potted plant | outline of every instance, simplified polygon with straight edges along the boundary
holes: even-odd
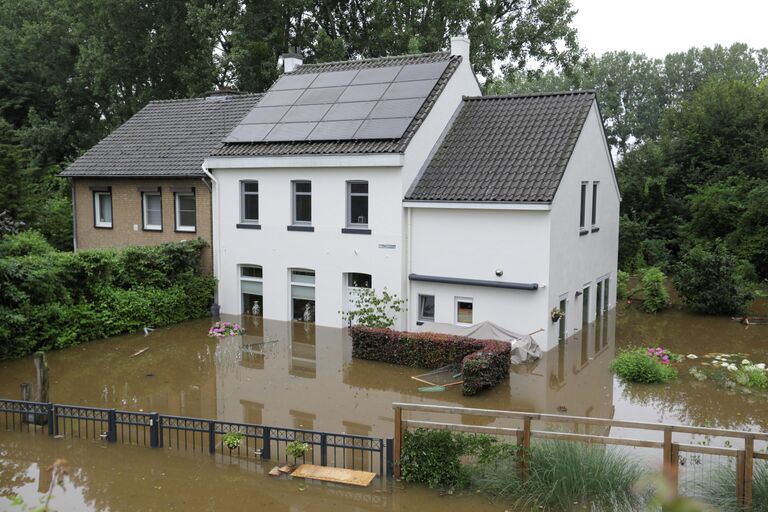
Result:
[[[245,329],[239,324],[226,321],[218,321],[209,329],[208,336],[213,337],[223,337],[241,335],[245,333]]]
[[[241,442],[244,437],[244,434],[238,431],[230,431],[223,436],[222,442],[230,451],[239,448]]]
[[[563,315],[562,311],[558,308],[554,308],[551,312],[551,318],[553,323],[555,323],[560,320],[563,316]]]
[[[295,440],[287,444],[286,449],[287,454],[294,458],[294,460],[304,457],[306,453],[309,449],[309,444],[298,440]]]

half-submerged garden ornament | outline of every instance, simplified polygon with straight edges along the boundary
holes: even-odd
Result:
[[[245,329],[239,324],[226,321],[218,321],[209,329],[208,336],[213,337],[224,337],[241,335],[245,333]]]

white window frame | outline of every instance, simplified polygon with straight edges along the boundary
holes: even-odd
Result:
[[[579,228],[580,232],[584,232],[588,229],[586,228],[587,216],[587,200],[588,188],[589,182],[583,180],[580,185],[580,208],[579,217],[580,223]]]
[[[259,224],[260,220],[260,199],[259,180],[240,180],[240,223]],[[244,217],[246,211],[245,204],[246,196],[256,196],[257,200],[257,217],[254,219]],[[256,184],[257,190],[256,192],[246,191],[245,188],[247,184]]]
[[[94,226],[100,228],[113,228],[114,212],[114,205],[112,199],[112,195],[111,191],[96,191],[93,193],[94,203]],[[110,203],[110,221],[100,221],[101,216],[102,200],[103,195],[109,197]]]
[[[458,325],[474,325],[474,299],[471,297],[458,297],[458,296],[454,298],[454,313],[455,323]],[[471,322],[465,322],[459,321],[459,302],[466,302],[472,304],[472,318]]]
[[[292,195],[291,200],[292,209],[291,216],[292,225],[305,226],[312,226],[312,182],[309,180],[295,180],[291,182]],[[306,196],[310,196],[310,221],[300,220],[302,221],[297,220],[297,195]],[[297,184],[303,184],[307,182],[310,186],[310,192],[297,192]]]
[[[262,287],[262,303],[264,295],[263,285],[263,268],[261,265],[249,264],[242,264],[238,266],[238,276],[239,280],[238,282],[240,290],[241,310],[244,310],[244,306],[242,303],[245,292],[243,291],[242,282],[245,281],[253,282],[257,283],[261,283]],[[262,273],[262,277],[243,276],[243,268],[256,268],[261,269]],[[262,306],[263,309],[263,303]],[[263,310],[262,313],[263,316]]]
[[[369,182],[364,180],[352,180],[346,182],[347,209],[346,222],[347,227],[356,228],[367,228],[370,223],[370,195],[369,197],[370,187]],[[355,222],[352,218],[352,197],[366,197],[368,201],[366,213],[366,222],[364,223]],[[352,185],[366,184],[367,190],[365,193],[357,192],[352,192]]]
[[[434,322],[435,320],[436,298],[434,294],[418,294],[418,303],[418,320],[424,322]],[[432,317],[427,317],[423,315],[423,311],[422,304],[423,306],[422,298],[426,298],[431,296],[433,304],[433,310]]]
[[[313,297],[312,301],[317,305],[316,290],[316,285],[317,273],[314,269],[298,268],[288,268],[289,276],[289,305],[289,315],[292,320],[294,315],[293,306],[293,302],[294,298],[293,293],[293,287],[295,286],[309,288],[313,288]],[[293,281],[293,272],[312,272],[313,276],[313,280],[311,283],[302,281]],[[299,299],[302,300],[309,300],[307,299]]]
[[[195,191],[190,192],[175,192],[174,194],[175,230],[179,232],[196,232],[196,221],[197,205]],[[194,211],[195,217],[195,224],[190,226],[190,225],[181,225],[180,206],[180,198],[183,197],[191,197],[195,200],[195,207]]]
[[[592,190],[591,213],[591,228],[597,228],[597,204],[599,185],[599,181],[594,181],[592,184]]]
[[[162,210],[162,193],[158,191],[145,192],[147,191],[141,193],[142,213],[142,222],[143,230],[148,231],[162,231],[163,227],[162,226],[163,215]],[[148,218],[147,197],[150,196],[157,196],[160,201],[160,224],[149,224]]]

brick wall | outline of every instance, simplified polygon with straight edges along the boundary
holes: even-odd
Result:
[[[139,178],[135,179],[73,178],[73,184],[75,197],[76,245],[77,249],[115,247],[120,247],[132,245],[154,245],[162,243],[201,238],[212,244],[211,194],[207,186],[200,178],[158,179]],[[176,232],[175,224],[174,189],[188,189],[194,187],[196,202],[196,232]],[[162,231],[148,231],[143,229],[141,190],[160,187],[162,202]],[[111,187],[113,214],[112,228],[103,228],[95,227],[93,189],[102,190],[106,187]],[[203,269],[207,272],[212,272],[212,250],[209,245],[203,256]]]

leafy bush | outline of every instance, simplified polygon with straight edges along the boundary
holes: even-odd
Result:
[[[648,313],[655,313],[669,307],[671,303],[669,295],[666,286],[666,277],[662,271],[656,267],[648,267],[640,270],[640,280],[644,298],[642,306],[643,310]]]
[[[656,357],[650,357],[646,354],[644,349],[636,349],[620,353],[610,365],[610,370],[621,378],[629,382],[640,383],[664,383],[677,378],[677,370],[668,364],[665,364]]]
[[[397,294],[389,294],[386,289],[379,296],[373,288],[357,288],[354,293],[353,303],[350,311],[340,313],[349,326],[355,324],[367,327],[380,328],[389,328],[393,326],[398,314],[404,309],[405,300],[398,298]]]
[[[739,314],[745,310],[747,302],[752,299],[752,295],[744,282],[742,268],[738,259],[721,244],[716,244],[711,250],[699,244],[685,254],[682,261],[675,266],[676,273],[673,282],[682,300],[695,311],[706,314]]]
[[[49,244],[41,233],[35,230],[28,230],[15,234],[6,236],[0,239],[0,258],[31,255],[44,255],[53,252],[55,249]]]
[[[286,445],[286,453],[296,459],[302,458],[310,448],[308,443],[297,440],[294,440]]]
[[[523,510],[565,511],[570,510],[615,511],[630,511],[639,510],[642,500],[632,491],[643,474],[642,466],[627,455],[603,446],[584,443],[563,441],[542,441],[532,445],[530,450],[528,478],[524,483],[520,477],[516,457],[502,457],[485,464],[480,464],[474,477],[474,481],[479,490]]]
[[[39,349],[63,348],[91,340],[137,330],[145,326],[159,327],[206,315],[215,289],[215,280],[210,276],[199,274],[199,259],[206,242],[198,241],[119,251],[112,250],[67,252],[49,252],[44,255],[30,253],[26,255],[0,258],[0,360],[21,357]],[[152,276],[147,277],[144,271],[131,265],[132,257],[138,254],[151,255]],[[147,283],[140,281],[145,276]]]
[[[616,292],[619,299],[626,299],[629,294],[629,280],[630,276],[629,273],[621,270],[617,271],[617,288]]]
[[[353,345],[353,357],[427,369],[434,369],[454,364],[461,365],[463,377],[463,394],[474,395],[503,381],[509,374],[511,348],[509,343],[490,340],[480,340],[452,335],[433,333],[413,333],[382,329],[357,326],[350,329]]]

